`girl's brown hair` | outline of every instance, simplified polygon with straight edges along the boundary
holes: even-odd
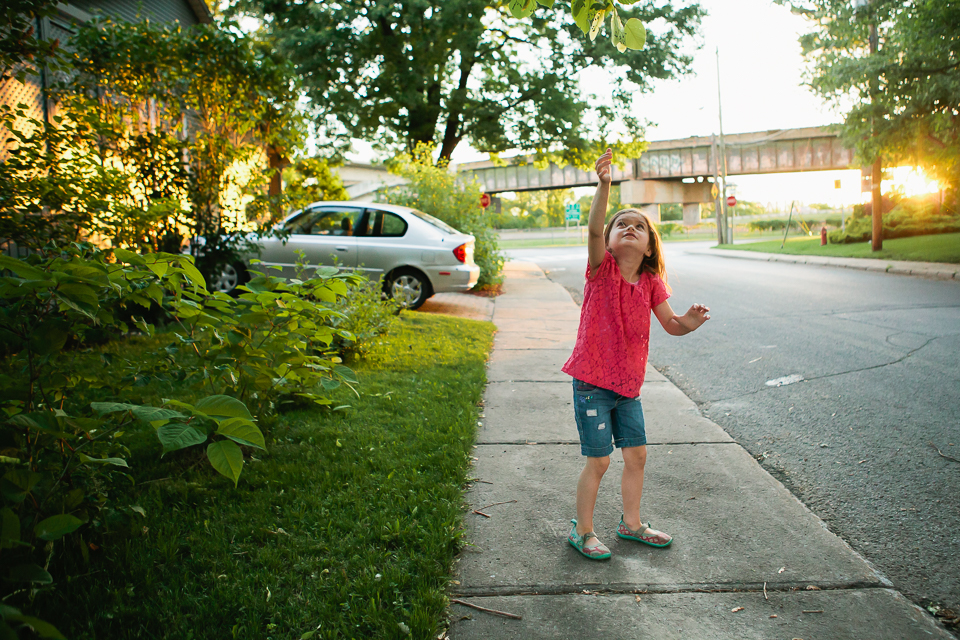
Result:
[[[659,276],[670,291],[667,281],[667,274],[662,247],[662,240],[655,224],[645,213],[635,208],[627,208],[616,212],[607,225],[604,232],[604,239],[605,247],[609,246],[609,239],[611,231],[618,218],[625,214],[630,213],[639,215],[647,225],[649,242],[650,255],[644,257],[639,269],[640,273],[646,272]]]

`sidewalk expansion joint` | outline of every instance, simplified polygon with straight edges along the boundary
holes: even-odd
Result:
[[[512,441],[479,441],[475,442],[475,446],[538,445],[580,445],[579,440],[544,441],[520,440]],[[651,447],[664,446],[682,446],[687,445],[691,446],[704,445],[723,445],[740,444],[735,441],[732,440],[728,441],[684,441],[662,442],[647,442],[645,446]]]
[[[508,379],[504,380],[487,380],[487,385],[496,383],[500,384],[515,383],[525,383],[548,384],[559,384],[570,385],[571,383],[569,379],[565,380],[540,380],[518,379]]]
[[[479,597],[576,595],[585,593],[611,595],[706,593],[728,593],[763,592],[765,587],[766,593],[785,593],[815,591],[839,591],[873,589],[890,589],[890,586],[879,581],[830,581],[826,582],[786,581],[784,582],[698,583],[658,584],[649,585],[626,583],[615,583],[605,584],[589,583],[550,585],[516,585],[495,587],[461,588],[450,593],[454,597]]]

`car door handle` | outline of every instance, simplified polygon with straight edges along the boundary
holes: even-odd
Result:
[[[343,252],[347,251],[348,249],[348,247],[344,246],[338,246],[337,248],[336,246],[336,251]]]

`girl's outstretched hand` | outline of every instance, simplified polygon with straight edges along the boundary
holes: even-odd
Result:
[[[612,149],[608,148],[603,155],[599,157],[595,164],[595,168],[600,182],[606,184],[611,183],[612,177],[611,165],[612,159]]]
[[[709,313],[710,309],[704,305],[698,304],[693,304],[685,315],[684,321],[682,324],[691,331],[692,331],[698,328],[708,320],[710,319]]]

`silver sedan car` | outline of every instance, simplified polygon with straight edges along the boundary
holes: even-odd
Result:
[[[258,240],[262,250],[259,257],[263,266],[281,266],[283,276],[294,277],[298,250],[302,251],[310,265],[326,265],[359,271],[374,281],[383,278],[384,292],[411,309],[416,309],[435,293],[467,290],[477,283],[480,271],[473,258],[475,237],[460,232],[433,216],[411,208],[380,203],[323,201],[314,203],[288,216],[279,226],[289,234],[286,239],[266,238]],[[228,265],[215,287],[228,292],[246,280],[246,265]]]

